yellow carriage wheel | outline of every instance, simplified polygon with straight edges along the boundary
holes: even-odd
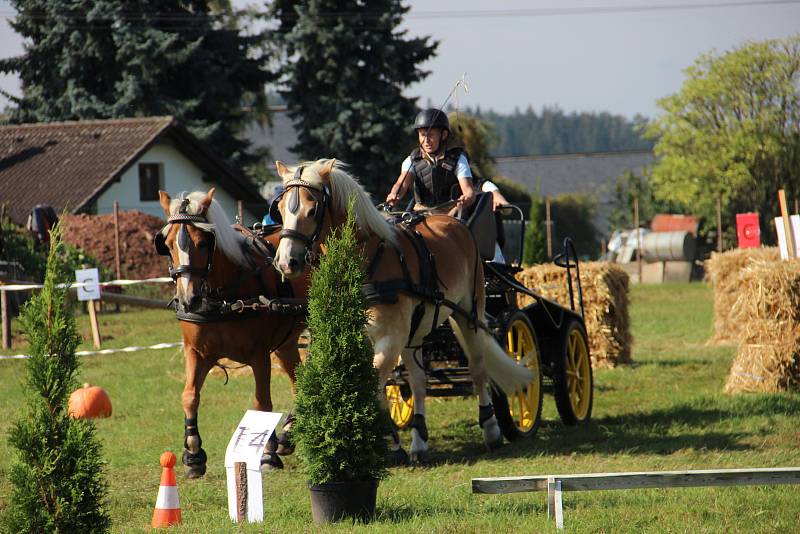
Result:
[[[560,366],[556,375],[555,393],[557,406],[560,415],[565,424],[572,425],[590,420],[593,401],[593,377],[587,337],[584,328],[578,320],[571,320],[565,329]]]
[[[403,395],[403,389],[408,389],[395,384],[385,386],[385,392],[391,418],[398,428],[405,428],[411,423],[414,411],[413,395],[408,390],[406,396]]]
[[[531,322],[524,312],[517,311],[508,320],[505,334],[504,347],[509,357],[513,359],[520,365],[527,367],[532,373],[532,380],[525,390],[508,397],[496,391],[493,397],[496,417],[503,433],[509,440],[534,436],[541,422],[542,397],[543,393],[542,380],[541,358],[537,341]]]

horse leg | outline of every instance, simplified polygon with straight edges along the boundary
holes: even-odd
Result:
[[[253,406],[254,410],[271,412],[273,408],[270,389],[271,377],[271,360],[268,352],[265,356],[261,354],[255,355],[250,359],[250,365],[253,372],[255,383],[255,393]],[[283,463],[277,453],[277,449],[278,445],[275,433],[273,431],[266,445],[262,456],[261,465],[263,470],[283,469]]]
[[[402,354],[403,361],[408,372],[413,401],[414,414],[410,425],[412,440],[410,452],[410,459],[412,463],[424,462],[428,455],[428,432],[426,422],[426,411],[425,406],[427,379],[424,369],[417,364],[419,356],[415,357],[415,349],[405,348]]]
[[[466,319],[458,316],[448,318],[458,341],[468,358],[470,371],[479,403],[479,425],[482,430],[487,449],[492,450],[502,447],[503,441],[502,434],[496,419],[488,388],[489,384],[482,351],[486,350],[485,343],[494,342],[484,330],[471,328]]]
[[[206,473],[207,454],[202,448],[202,440],[198,428],[197,418],[200,399],[200,391],[211,368],[212,363],[205,359],[192,347],[187,344],[184,349],[186,378],[182,398],[182,403],[185,416],[184,449],[182,457],[185,475],[189,478],[197,478],[202,476]]]
[[[377,339],[373,338],[373,344],[375,353],[373,363],[379,374],[378,389],[377,393],[380,406],[384,410],[386,417],[390,419],[385,392],[385,385],[391,372],[397,364],[399,354],[404,344],[397,336],[387,335]],[[408,464],[408,455],[402,447],[397,429],[393,427],[387,438],[388,444],[388,451],[386,457],[386,463],[389,467]]]
[[[290,381],[292,393],[295,393],[296,368],[300,361],[300,357],[297,342],[298,333],[280,348],[276,350],[276,354],[284,370],[287,374]],[[277,448],[276,452],[280,455],[289,455],[293,453],[295,448],[291,435],[291,428],[295,420],[293,412],[289,411],[287,415],[282,428],[282,432],[277,438]]]

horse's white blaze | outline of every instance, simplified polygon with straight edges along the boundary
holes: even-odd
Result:
[[[177,242],[180,240],[176,240],[176,247],[178,252],[179,265],[190,265],[190,259],[189,255],[188,250],[184,250]],[[187,296],[188,292],[188,287],[190,279],[191,273],[180,273],[180,286],[184,295]]]
[[[277,249],[275,259],[275,265],[281,273],[288,276],[297,275],[301,273],[305,254],[305,245],[298,240],[286,237],[280,240]],[[283,229],[293,230],[297,230],[297,216],[286,211],[282,214],[283,220]],[[296,260],[298,267],[297,271],[293,272],[289,262],[292,259]]]

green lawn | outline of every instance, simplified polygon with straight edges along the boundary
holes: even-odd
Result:
[[[393,469],[379,487],[377,517],[370,526],[343,524],[325,527],[313,526],[305,480],[293,457],[287,458],[284,472],[265,474],[264,487],[266,515],[265,524],[233,527],[227,517],[223,460],[226,443],[249,403],[253,386],[251,377],[211,377],[204,388],[199,423],[209,458],[209,473],[201,480],[187,480],[177,473],[184,523],[176,532],[350,532],[536,532],[554,530],[546,518],[545,494],[471,495],[471,477],[591,472],[800,466],[800,396],[793,394],[726,396],[721,391],[735,348],[704,345],[711,332],[711,293],[705,285],[634,286],[630,299],[635,363],[618,369],[595,371],[594,420],[581,428],[566,428],[558,421],[552,396],[545,395],[544,423],[534,440],[512,443],[495,452],[485,453],[477,423],[477,403],[472,399],[431,399],[428,410],[433,457],[425,467]],[[97,424],[108,465],[109,504],[115,532],[140,532],[150,523],[160,478],[159,455],[166,449],[180,454],[182,439],[182,353],[177,349],[85,357],[80,379],[106,387],[114,404],[114,416]],[[566,531],[593,532],[788,532],[800,529],[800,488],[793,486],[706,488],[566,493],[564,506]],[[101,325],[111,347],[179,340],[178,325],[167,310],[100,315]],[[4,437],[22,402],[23,361],[0,361],[0,406],[8,416],[0,419],[0,432]],[[6,506],[9,490],[5,475],[12,455],[4,438],[0,442],[0,510]],[[279,412],[292,404],[285,378],[275,380],[274,395]],[[21,344],[5,355],[25,351]],[[88,336],[85,316],[79,318]]]

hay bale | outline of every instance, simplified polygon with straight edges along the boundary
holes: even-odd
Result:
[[[724,390],[728,393],[745,392],[773,392],[798,388],[800,384],[800,260],[776,261],[769,259],[752,259],[738,272],[733,281],[737,288],[737,294],[731,305],[729,320],[739,325],[738,332],[741,343],[727,379]]]
[[[724,387],[725,393],[756,392],[771,392],[784,391],[790,389],[800,389],[800,347],[794,343],[762,344],[744,344],[740,345]]]
[[[735,303],[739,297],[740,293],[737,279],[742,270],[748,267],[754,262],[776,262],[780,261],[779,251],[777,247],[736,249],[721,253],[712,253],[711,258],[704,263],[706,280],[710,283],[713,291],[714,321],[714,331],[708,343],[713,345],[737,343],[741,340],[743,323],[739,320],[732,317],[735,307]]]
[[[589,348],[593,367],[614,367],[620,363],[630,363],[632,340],[628,307],[629,303],[629,276],[622,268],[615,264],[604,262],[587,262],[580,265],[587,334],[589,338]],[[569,294],[566,277],[566,269],[550,264],[527,267],[516,276],[522,284],[549,299],[569,308]],[[532,303],[532,297],[520,294],[518,298],[518,305],[522,307]],[[577,289],[575,289],[575,301],[577,306]]]

